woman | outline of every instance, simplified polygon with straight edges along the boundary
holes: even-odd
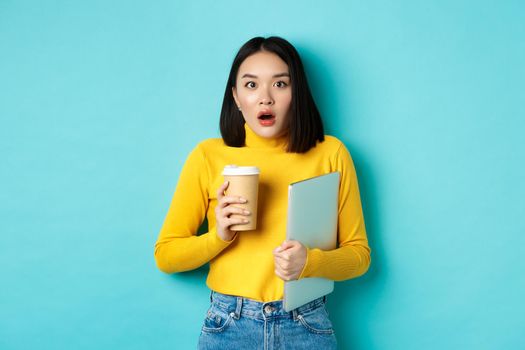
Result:
[[[323,277],[338,281],[357,277],[366,272],[370,263],[370,251],[367,240],[356,175],[350,155],[344,145],[334,137],[324,135],[322,120],[310,92],[300,57],[292,44],[279,37],[256,37],[245,43],[234,58],[227,84],[220,119],[221,139],[209,139],[202,142],[191,152],[184,166],[170,207],[155,247],[155,256],[158,268],[167,273],[191,270],[210,262],[207,284],[212,291],[212,304],[206,316],[199,341],[199,349],[260,349],[290,348],[295,349],[336,349],[336,340],[325,307],[325,298],[321,298],[290,312],[285,312],[282,307],[284,282],[309,277]],[[288,184],[334,171],[341,172],[339,197],[338,248],[330,251],[308,248],[296,241],[285,241]],[[238,232],[230,230],[231,225],[248,223],[252,214],[237,207],[245,199],[224,195],[229,183],[223,182],[222,169],[229,164],[256,166],[260,169],[260,179],[257,230]],[[210,231],[197,236],[197,230],[206,217]],[[240,214],[244,219],[234,219],[231,214]]]

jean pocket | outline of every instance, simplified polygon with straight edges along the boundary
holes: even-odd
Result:
[[[324,306],[322,306],[297,315],[297,319],[299,323],[303,326],[310,332],[316,334],[321,334],[330,335],[334,334],[333,326],[330,320],[327,312]]]
[[[225,312],[212,305],[208,311],[202,329],[203,332],[214,333],[219,333],[224,331],[233,321],[233,315]]]

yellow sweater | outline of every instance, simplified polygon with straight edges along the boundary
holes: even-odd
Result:
[[[351,157],[344,145],[336,137],[326,136],[325,141],[303,154],[285,152],[286,140],[282,139],[269,140],[258,136],[246,126],[246,146],[239,148],[225,146],[222,139],[209,139],[202,142],[191,152],[182,170],[172,201],[155,246],[155,259],[160,270],[169,273],[191,270],[210,262],[207,284],[210,289],[221,293],[242,296],[264,302],[283,299],[284,282],[275,275],[272,251],[285,240],[288,187],[290,183],[335,171],[342,172],[339,197],[338,248],[331,251],[322,251],[318,249],[308,249],[306,264],[300,277],[323,277],[338,281],[357,277],[366,272],[370,263],[370,250],[367,240],[356,175]],[[216,234],[214,209],[217,203],[216,191],[224,181],[221,172],[228,163],[243,166],[257,166],[260,170],[259,205],[257,230],[238,233],[233,241],[225,242]],[[197,236],[197,231],[206,216],[208,220],[209,232]]]

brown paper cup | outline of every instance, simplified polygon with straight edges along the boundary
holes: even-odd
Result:
[[[257,225],[257,205],[258,195],[259,169],[256,167],[241,167],[229,165],[224,168],[223,172],[224,180],[229,181],[229,185],[226,191],[226,195],[231,196],[238,196],[246,199],[248,203],[240,204],[234,204],[234,206],[250,211],[251,214],[247,216],[232,214],[231,217],[236,218],[248,219],[250,221],[248,224],[234,225],[230,226],[230,230],[235,231],[242,231],[255,230]]]

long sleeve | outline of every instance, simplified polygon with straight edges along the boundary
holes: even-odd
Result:
[[[360,197],[356,173],[351,156],[342,143],[332,163],[335,171],[341,171],[341,180],[339,192],[338,244],[338,248],[330,251],[323,251],[319,249],[308,249],[307,261],[300,277],[322,277],[338,281],[354,278],[363,274],[367,271],[371,261]]]
[[[205,218],[209,199],[209,171],[203,151],[197,146],[189,155],[181,173],[168,211],[155,246],[154,254],[158,268],[164,272],[169,273],[191,270],[199,267],[211,260],[231,243],[221,240],[213,226],[208,232],[197,236],[197,231]]]
[[[195,269],[209,262],[209,268],[206,284],[210,289],[224,294],[237,295],[262,301],[282,300],[284,283],[275,274],[273,250],[282,243],[286,236],[288,193],[289,184],[333,171],[339,171],[341,175],[339,194],[338,247],[328,252],[309,248],[302,277],[313,277],[320,276],[335,280],[341,280],[357,277],[365,272],[371,262],[355,171],[350,155],[340,140],[327,134],[324,140],[304,154],[287,153],[284,140],[268,139],[258,136],[245,125],[246,138],[245,147],[228,147],[221,138],[211,138],[201,141],[190,153],[181,171],[174,194],[156,243],[154,256],[159,269],[167,274]],[[257,220],[257,229],[238,233],[232,242],[223,241],[217,234],[215,212],[218,201],[216,192],[223,182],[222,171],[228,163],[243,166],[256,166],[260,169]],[[200,235],[197,231],[207,217],[209,231]]]

